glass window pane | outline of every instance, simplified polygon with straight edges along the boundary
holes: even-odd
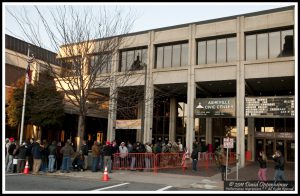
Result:
[[[181,66],[187,66],[188,64],[188,44],[186,43],[187,44],[182,44],[181,47]]]
[[[236,60],[237,53],[236,44],[236,37],[232,37],[234,38],[228,38],[227,41],[227,62],[237,61]]]
[[[126,58],[127,52],[122,52],[121,55],[121,70],[120,68],[121,72],[122,72],[126,70]]]
[[[293,30],[288,30],[280,32],[282,33],[282,51],[281,56],[293,56],[294,54],[294,43],[293,43],[294,41]]]
[[[127,69],[125,70],[131,70],[133,62],[134,62],[134,50],[130,51],[127,51]]]
[[[200,41],[202,42],[198,42],[198,60],[197,64],[199,65],[207,63],[206,62],[206,41]]]
[[[156,59],[157,57],[156,62],[156,68],[162,68],[163,66],[163,47],[157,47],[157,50]]]
[[[111,72],[112,62],[112,56],[113,55],[109,54],[107,56],[107,66],[106,73],[110,73]]]
[[[214,63],[216,63],[216,40],[209,40],[211,41],[207,41],[207,64]]]
[[[256,58],[256,35],[250,35],[246,36],[246,60],[255,60]]]
[[[268,34],[266,33],[262,34],[258,34],[257,37],[257,59],[267,59],[268,57]]]
[[[171,67],[171,58],[172,50],[172,46],[165,46],[164,49],[164,67]]]
[[[142,58],[141,59],[142,63],[147,64],[147,49],[143,49],[142,52]]]
[[[180,65],[180,53],[181,45],[173,45],[172,61],[172,67],[179,67]]]
[[[217,63],[221,63],[226,62],[226,39],[218,39],[217,42]]]
[[[279,57],[280,53],[280,32],[272,32],[270,33],[269,34],[269,52],[270,58]]]

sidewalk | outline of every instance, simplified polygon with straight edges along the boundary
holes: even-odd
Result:
[[[180,169],[170,169],[160,170],[156,173],[152,172],[147,172],[120,170],[113,170],[113,173],[108,173],[110,180],[124,182],[137,182],[157,184],[162,184],[180,188],[195,188],[211,190],[216,191],[223,191],[223,187],[224,183],[221,179],[221,175],[218,171],[215,165],[210,165],[207,170],[201,163],[197,172],[192,171],[190,167],[184,172],[180,167]],[[258,163],[254,162],[247,162],[246,166],[238,171],[239,176],[239,180],[258,180],[257,176],[258,168],[259,168]],[[72,177],[80,178],[84,178],[101,181],[103,174],[102,172],[92,172],[88,170],[84,172],[79,172],[61,173],[58,171],[55,173],[48,173],[45,175],[52,175]],[[286,164],[285,171],[285,176],[286,180],[295,180],[295,164]],[[268,167],[267,176],[269,180],[273,180],[274,174],[274,163],[268,163]],[[228,175],[228,179],[236,180],[236,167],[230,167],[232,172]]]

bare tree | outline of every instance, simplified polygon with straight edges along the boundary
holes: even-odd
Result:
[[[133,25],[135,18],[131,12],[125,15],[123,10],[116,8],[112,15],[104,8],[96,9],[96,15],[92,8],[83,9],[82,7],[66,6],[58,6],[52,9],[47,9],[47,12],[39,7],[35,6],[36,16],[38,17],[34,22],[25,7],[20,12],[12,10],[7,10],[10,15],[14,17],[28,41],[38,46],[44,47],[42,37],[40,31],[44,29],[51,44],[54,50],[58,52],[58,59],[56,65],[51,64],[49,60],[43,67],[49,70],[56,81],[58,90],[65,93],[66,106],[71,106],[79,116],[78,129],[78,134],[81,142],[84,136],[85,124],[85,118],[89,112],[93,112],[97,107],[97,112],[102,111],[115,110],[116,108],[108,107],[108,102],[115,98],[117,93],[117,89],[133,81],[132,74],[136,74],[136,70],[124,70],[119,73],[115,73],[119,70],[114,70],[115,66],[118,61],[117,54],[120,48],[126,46],[125,38]],[[134,80],[141,80],[138,76]],[[143,74],[141,73],[141,79]]]

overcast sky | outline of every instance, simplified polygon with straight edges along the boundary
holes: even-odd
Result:
[[[288,6],[296,4],[294,3],[284,3],[279,3],[184,3],[130,3],[124,3],[118,4],[118,6],[126,9],[130,9],[136,14],[137,18],[131,32],[135,32],[152,29],[188,23],[213,19],[242,14]],[[7,8],[11,10],[17,10],[24,5],[13,3],[15,4],[5,3],[3,9],[5,9],[2,13],[5,17],[5,23],[3,32],[27,41],[23,34],[19,29],[17,22],[7,13]],[[101,6],[106,5],[106,7],[115,7],[115,5],[109,6],[113,3],[106,4],[100,3],[98,4],[79,4],[79,6]],[[42,3],[38,5],[44,8],[52,5],[56,5],[59,3],[51,4]],[[32,6],[37,4],[30,4],[26,3],[26,8],[34,10]],[[36,17],[32,17],[34,21]],[[48,50],[50,47],[50,43],[49,45]]]

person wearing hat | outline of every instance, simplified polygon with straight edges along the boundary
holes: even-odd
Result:
[[[127,156],[128,154],[128,150],[126,146],[125,147],[125,142],[121,142],[121,145],[119,146],[120,158],[120,167],[126,168],[128,164],[127,162],[128,162]]]

